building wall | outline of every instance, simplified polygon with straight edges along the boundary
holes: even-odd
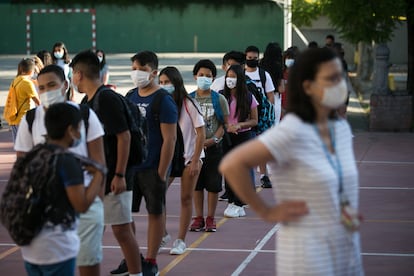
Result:
[[[243,50],[247,46],[253,44],[263,50],[268,42],[279,41],[283,46],[283,12],[275,3],[266,3],[261,5],[249,5],[236,8],[232,7],[216,7],[197,4],[191,4],[181,10],[166,8],[150,8],[140,5],[125,7],[102,5],[96,6],[96,37],[97,47],[103,49],[109,53],[134,52],[147,49],[159,52],[224,52],[232,49]],[[50,50],[56,41],[64,41],[71,54],[92,46],[91,19],[90,13],[66,13],[62,14],[38,13],[31,15],[31,53],[44,49]],[[26,54],[26,10],[36,8],[60,8],[49,6],[0,4],[0,33],[7,34],[0,41],[0,54]]]

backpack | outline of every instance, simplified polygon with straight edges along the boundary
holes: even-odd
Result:
[[[257,87],[255,83],[251,80],[249,76],[246,75],[246,84],[249,92],[250,92],[254,95],[256,99],[259,104],[257,108],[258,114],[258,124],[254,129],[258,134],[262,133],[274,125],[275,117],[275,113],[273,104],[269,101],[266,94],[261,87]],[[266,79],[265,71],[259,67],[259,72],[260,80],[262,84],[262,87],[265,87]]]
[[[56,225],[61,223],[64,229],[69,229],[72,225],[76,218],[76,213],[68,201],[63,185],[56,185],[56,169],[57,155],[64,153],[61,149],[52,149],[45,144],[40,144],[35,147],[23,157],[17,159],[12,169],[9,179],[2,196],[0,204],[0,220],[7,230],[15,243],[20,246],[29,245],[33,239],[37,236],[46,222]]]
[[[13,86],[13,83],[11,84],[6,101],[4,108],[3,115],[4,119],[10,124],[14,121],[15,121],[18,116],[18,114],[23,106],[27,100],[27,99],[22,103],[20,107],[17,107],[17,93],[15,87],[23,80],[20,80],[17,84]]]
[[[177,131],[177,138],[175,144],[173,157],[171,163],[170,177],[181,177],[185,167],[184,150],[184,141],[181,129],[177,121],[176,127]],[[172,95],[162,89],[154,98],[151,104],[151,110],[155,121],[160,124],[159,114],[160,116],[161,103],[162,99],[166,96],[170,96]],[[129,93],[134,93],[134,90],[129,91],[126,96],[127,97],[131,94]]]
[[[79,104],[79,107],[81,112],[82,120],[83,118],[86,134],[88,133],[89,121],[89,106],[88,106],[85,104]],[[27,111],[26,115],[26,119],[28,126],[29,132],[32,133],[34,118],[35,120],[36,109],[38,108],[34,108]]]
[[[99,98],[101,94],[110,91],[116,94],[122,102],[125,109],[127,121],[131,137],[130,144],[130,149],[129,154],[128,165],[139,165],[144,162],[147,158],[148,154],[148,129],[147,122],[146,118],[142,115],[137,105],[128,99],[127,94],[125,97],[109,88],[105,86],[101,86],[96,93],[93,105],[93,109],[98,115],[99,105]]]

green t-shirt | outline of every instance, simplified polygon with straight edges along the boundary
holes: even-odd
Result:
[[[200,106],[200,110],[205,122],[206,135],[206,139],[212,138],[218,128],[222,124],[218,120],[215,114],[211,95],[207,96],[199,97],[196,92],[195,98],[198,102]],[[219,101],[223,116],[224,117],[229,115],[229,109],[226,98],[221,94],[219,94]]]

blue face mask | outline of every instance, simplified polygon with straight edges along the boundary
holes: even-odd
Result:
[[[210,87],[212,83],[212,78],[207,77],[203,77],[199,76],[201,77],[197,77],[197,84],[198,88],[202,90],[206,90],[210,89]]]
[[[162,88],[168,92],[168,93],[172,94],[175,90],[175,88],[173,84],[168,84],[164,85],[160,85],[161,87]]]

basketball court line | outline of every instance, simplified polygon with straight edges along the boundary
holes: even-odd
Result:
[[[363,164],[377,164],[394,165],[414,165],[414,161],[381,161],[363,160],[359,160],[361,161],[356,161],[356,163]]]

